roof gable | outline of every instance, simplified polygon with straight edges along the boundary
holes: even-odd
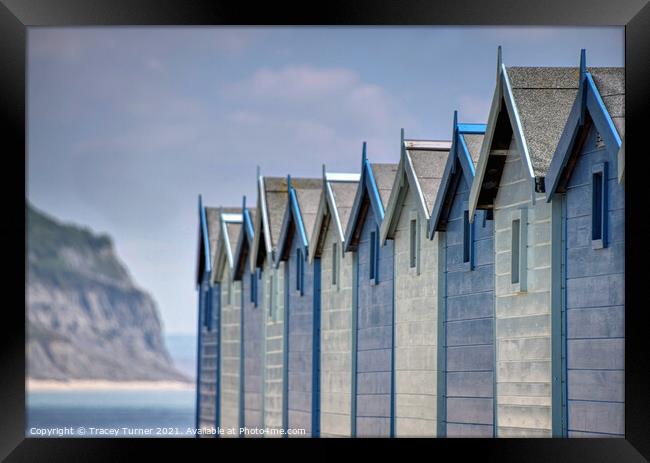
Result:
[[[330,226],[336,227],[333,232],[342,244],[345,240],[345,231],[349,218],[360,176],[359,174],[351,174],[327,173],[323,164],[323,179],[318,208],[313,229],[310,240],[312,250],[309,257],[310,264],[315,257],[320,257],[327,232]]]
[[[429,219],[429,212],[438,191],[444,170],[452,143],[447,141],[404,140],[404,132],[402,128],[401,137],[401,147],[400,160],[394,180],[384,219],[381,225],[380,235],[382,244],[389,238],[393,238],[405,199],[409,191],[413,191],[416,196],[420,214],[427,220]]]
[[[586,68],[585,50],[581,50],[580,63],[580,87],[553,157],[546,180],[546,198],[549,202],[556,193],[565,192],[565,186],[573,170],[576,155],[583,141],[579,133],[584,133],[593,124],[603,139],[607,151],[614,157],[619,158],[623,156],[622,143],[622,137],[624,133],[624,68]]]
[[[208,228],[206,208],[203,206],[201,194],[198,198],[198,208],[199,224],[197,249],[197,262],[195,276],[195,283],[200,284],[205,275],[211,273],[211,262],[212,256]]]
[[[365,218],[366,212],[368,207],[372,208],[374,212],[374,216],[378,227],[380,227],[384,217],[384,208],[389,199],[398,164],[371,164],[366,157],[366,144],[364,141],[362,153],[362,161],[360,179],[355,194],[355,198],[351,210],[345,233],[345,241],[344,243],[345,251],[356,250],[358,239],[358,231],[359,225]]]
[[[322,180],[311,178],[294,178],[287,176],[288,194],[287,203],[278,239],[277,247],[278,251],[275,260],[276,267],[281,260],[287,260],[289,251],[288,246],[295,232],[296,233],[306,258],[309,253],[309,237],[312,231],[315,220],[319,202],[320,194],[322,187]]]
[[[446,229],[446,219],[449,212],[449,207],[455,193],[460,178],[465,178],[468,185],[472,185],[481,144],[483,140],[486,128],[486,124],[462,124],[457,122],[457,111],[454,111],[452,145],[440,184],[429,222],[429,237],[433,238],[435,231]]]
[[[262,265],[267,256],[274,260],[276,252],[276,238],[282,223],[287,202],[288,192],[287,179],[284,177],[265,177],[260,175],[258,170],[257,192],[258,190],[257,207],[258,214],[256,216],[254,226],[254,238],[250,260],[251,270]]]
[[[535,192],[544,192],[544,179],[578,91],[578,77],[579,71],[577,67],[506,67],[501,61],[501,47],[498,47],[497,80],[489,115],[487,126],[476,171],[476,179],[472,185],[469,202],[470,218],[473,221],[476,208],[490,208],[497,191],[507,151],[493,152],[493,142],[510,130],[514,139],[531,182],[531,198],[534,199]],[[504,124],[508,124],[509,129],[505,128]],[[486,171],[491,172],[486,177]]]

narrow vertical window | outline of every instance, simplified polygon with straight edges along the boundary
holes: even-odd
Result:
[[[301,249],[297,249],[296,252],[296,290],[299,291],[301,290],[301,266],[302,262],[301,255]]]
[[[414,220],[410,220],[410,228],[409,232],[410,240],[409,265],[410,268],[416,268],[417,250],[417,222],[414,218]]]
[[[331,283],[333,287],[337,284],[338,275],[337,277],[338,271],[338,243],[334,242],[332,246],[332,276]]]
[[[512,220],[512,231],[511,254],[511,282],[514,284],[519,283],[520,277],[520,219]]]
[[[369,254],[369,279],[374,280],[376,276],[375,260],[376,258],[376,234],[374,231],[370,233]]]
[[[463,262],[466,263],[470,262],[471,256],[471,247],[472,243],[471,234],[471,225],[469,219],[469,211],[465,210],[463,214]]]
[[[592,249],[607,248],[607,221],[608,201],[607,180],[608,176],[607,171],[607,163],[600,163],[592,166],[592,233]]]
[[[255,282],[256,282],[254,273],[249,274],[250,280],[250,302],[254,303],[255,301]]]

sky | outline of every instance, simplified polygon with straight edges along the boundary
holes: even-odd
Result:
[[[486,122],[495,82],[497,45],[502,45],[504,63],[509,66],[578,66],[580,48],[587,49],[587,66],[624,66],[624,28],[411,27],[259,27],[155,27],[53,28],[29,27],[28,34],[27,195],[34,206],[62,220],[84,225],[113,237],[119,258],[127,265],[136,284],[155,297],[167,334],[195,334],[197,305],[195,274],[198,232],[198,194],[208,206],[238,206],[246,194],[250,205],[256,202],[255,175],[257,165],[265,175],[320,177],[323,162],[331,172],[359,172],[362,141],[368,142],[368,158],[373,162],[398,162],[401,127],[409,139],[450,139],[453,111],[458,109],[460,122]]]

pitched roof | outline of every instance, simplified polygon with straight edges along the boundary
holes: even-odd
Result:
[[[362,167],[360,179],[355,193],[355,197],[346,228],[344,245],[345,251],[355,250],[359,236],[359,225],[360,215],[362,214],[364,199],[367,195],[370,202],[370,207],[375,211],[375,219],[380,226],[384,218],[385,209],[388,204],[398,167],[398,164],[377,163],[370,163],[367,159],[365,153],[365,142],[362,158]]]
[[[354,201],[356,190],[358,186],[358,181],[329,181],[333,195],[333,200],[336,207],[342,230],[345,230],[347,226]]]
[[[454,112],[453,142],[440,183],[440,187],[435,199],[428,226],[428,231],[430,238],[438,230],[445,229],[447,217],[453,196],[456,192],[456,187],[463,176],[468,185],[472,184],[486,129],[486,124],[470,124],[457,122],[457,112]]]
[[[406,149],[407,153],[413,165],[414,172],[425,201],[424,205],[427,212],[427,216],[432,207],[436,197],[449,153],[451,142],[445,140],[444,147],[437,149]]]
[[[506,67],[507,73],[521,126],[528,150],[533,170],[535,176],[545,176],[577,94],[579,81],[579,67]]]
[[[269,237],[272,248],[275,248],[277,244],[277,239],[279,235],[285,210],[287,204],[288,192],[287,177],[263,177],[264,183],[264,192],[266,200],[266,207],[269,231],[270,235]]]
[[[451,146],[451,141],[403,140],[400,160],[394,178],[390,196],[380,231],[382,244],[388,238],[393,238],[407,193],[410,189],[416,195],[420,213],[427,221],[438,191]]]
[[[585,130],[585,114],[589,115],[591,122],[603,139],[606,149],[610,155],[617,157],[620,164],[620,170],[624,169],[622,142],[624,131],[624,68],[585,68],[585,50],[581,50],[581,60],[580,90],[572,106],[572,110],[566,123],[545,180],[546,200],[550,202],[556,193],[566,191],[566,185],[575,166],[571,160],[576,154],[576,144],[579,139],[578,133]]]
[[[587,70],[592,76],[596,85],[597,89],[621,139],[624,137],[625,107],[625,72],[623,67],[588,67]]]
[[[342,174],[325,172],[325,166],[323,166],[323,176],[322,185],[316,218],[313,230],[310,236],[310,246],[309,261],[312,262],[314,258],[320,255],[324,244],[325,232],[329,227],[334,227],[334,232],[343,243],[345,239],[344,233],[348,223],[359,181],[359,174]]]
[[[253,246],[254,230],[254,222],[256,214],[256,208],[244,207],[243,209],[243,218],[237,243],[233,257],[234,265],[234,273],[235,279],[241,278],[249,260],[245,258],[250,254]],[[243,254],[245,249],[248,254]],[[245,217],[248,212],[249,218]]]
[[[385,208],[388,202],[392,188],[393,183],[397,170],[398,164],[380,163],[370,163],[375,181],[383,207]]]
[[[313,230],[322,186],[322,180],[314,178],[292,178],[291,182],[296,194],[307,238],[309,239]]]
[[[286,259],[288,255],[287,245],[289,240],[293,235],[291,231],[300,233],[301,243],[307,256],[309,252],[309,239],[311,235],[316,218],[322,186],[322,179],[312,178],[296,178],[292,177],[290,180],[291,184],[291,189],[295,194],[295,199],[298,203],[294,205],[290,204],[292,197],[289,193],[287,197],[287,204],[284,213],[277,244],[278,252],[276,256],[276,265],[282,260]],[[290,227],[290,223],[297,218],[293,214],[300,213],[299,219],[304,229],[299,230],[298,226]],[[297,206],[298,211],[294,208]]]

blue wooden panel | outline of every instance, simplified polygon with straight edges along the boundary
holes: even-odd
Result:
[[[242,278],[243,316],[243,339],[242,348],[244,363],[243,389],[244,425],[250,428],[263,428],[262,398],[263,390],[263,369],[264,365],[263,352],[263,309],[255,306],[251,298],[251,277],[256,279],[258,275],[245,272]],[[257,289],[259,297],[261,283],[259,279],[253,287]]]
[[[565,267],[566,361],[568,436],[623,436],[624,428],[624,190],[617,180],[617,161],[616,154],[596,145],[596,130],[592,126],[576,159],[575,166],[567,183],[565,212],[563,218],[566,236]],[[608,169],[607,222],[608,248],[593,249],[591,240],[592,202],[592,166],[606,162]]]
[[[355,339],[356,343],[356,365],[355,369],[356,383],[356,403],[355,420],[356,436],[377,437],[390,437],[392,427],[393,357],[393,242],[389,241],[379,250],[378,263],[378,278],[375,284],[370,279],[369,257],[370,253],[370,232],[377,232],[373,211],[369,209],[362,227],[357,253],[358,277],[356,300],[357,300]]]
[[[314,317],[314,289],[313,268],[306,260],[302,260],[304,271],[303,282],[304,286],[302,291],[297,289],[298,267],[296,257],[301,246],[295,235],[290,240],[289,244],[291,251],[285,264],[288,268],[288,295],[289,316],[288,327],[288,366],[287,409],[288,427],[305,429],[307,437],[313,434],[313,393]]]
[[[470,271],[462,261],[463,226],[462,221],[464,209],[469,196],[469,189],[465,180],[461,178],[451,204],[447,230],[444,236],[446,257],[443,267],[446,272],[446,283],[445,306],[441,313],[444,325],[446,378],[445,384],[446,394],[443,415],[447,437],[492,437],[494,433],[494,373],[495,369],[494,348],[494,221],[483,219],[483,211],[478,211],[474,223],[474,243],[475,269]]]

